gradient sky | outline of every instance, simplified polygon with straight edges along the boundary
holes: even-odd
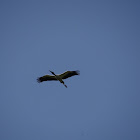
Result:
[[[0,83],[0,139],[3,140],[140,140],[140,61],[140,2],[136,0],[101,0],[97,1],[91,0],[71,0],[67,1],[41,0],[36,1],[24,0],[0,0]],[[53,70],[57,75],[67,70],[80,70],[80,76],[76,76],[65,80],[65,82],[68,87],[67,89],[60,83],[56,81],[45,82],[38,84],[36,80],[40,75],[51,74],[48,70]]]

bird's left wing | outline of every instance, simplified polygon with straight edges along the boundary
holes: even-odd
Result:
[[[62,79],[66,79],[67,78],[75,75],[79,75],[81,73],[78,71],[67,71],[59,75]]]
[[[44,75],[46,76],[39,77],[37,80],[39,83],[45,81],[57,80],[55,76],[49,75]]]

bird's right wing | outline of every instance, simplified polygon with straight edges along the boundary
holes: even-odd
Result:
[[[49,75],[44,75],[46,76],[39,77],[37,80],[39,83],[45,81],[57,80],[55,76]]]
[[[59,75],[62,79],[65,79],[75,75],[79,75],[80,73],[78,70],[76,71],[67,71]]]

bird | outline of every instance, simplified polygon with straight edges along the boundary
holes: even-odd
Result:
[[[75,75],[80,75],[80,71],[79,70],[73,71],[67,71],[61,74],[57,75],[52,71],[48,70],[54,75],[45,75],[41,77],[37,78],[37,82],[40,83],[44,81],[49,81],[56,80],[63,84],[67,89],[67,85],[65,85],[64,81],[61,79],[66,79]]]

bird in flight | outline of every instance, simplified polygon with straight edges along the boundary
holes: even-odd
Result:
[[[63,80],[64,79],[66,79],[75,75],[79,75],[81,73],[78,71],[67,71],[59,75],[57,75],[53,72],[49,70],[53,75],[46,75],[38,78],[37,81],[39,83],[45,81],[49,81],[56,80],[61,82],[59,83],[62,83],[67,89],[67,84],[66,86]]]

